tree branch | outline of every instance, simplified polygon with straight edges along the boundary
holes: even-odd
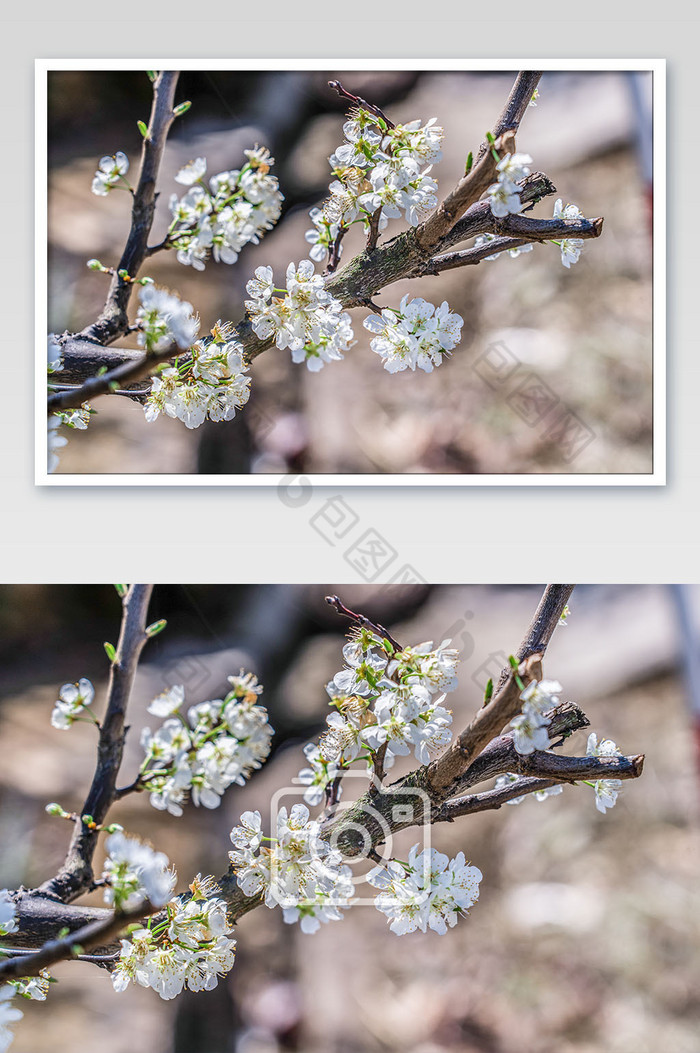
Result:
[[[140,654],[148,638],[145,631],[147,613],[152,585],[131,585],[123,601],[123,611],[120,633],[115,656],[111,666],[107,695],[107,709],[100,728],[96,767],[91,786],[80,814],[91,816],[96,825],[102,824],[115,798],[116,782],[122,758],[125,733],[125,716]],[[96,846],[98,831],[89,827],[78,817],[63,867],[55,876],[41,886],[41,891],[46,895],[68,903],[90,887],[93,881],[92,860]]]
[[[143,141],[139,179],[134,194],[130,232],[119,264],[115,271],[125,271],[132,279],[136,277],[147,254],[147,246],[153,222],[157,194],[156,187],[159,170],[168,133],[175,116],[173,112],[175,92],[179,74],[173,70],[157,73],[153,86],[153,99],[148,131]],[[122,280],[116,272],[112,279],[105,306],[97,320],[82,331],[82,336],[106,345],[126,332],[129,324],[126,312],[134,282]]]
[[[492,131],[493,136],[497,138],[508,130],[517,130],[526,112],[530,102],[542,76],[542,71],[520,71],[517,76],[507,101]],[[477,164],[480,159],[490,148],[489,140],[484,140],[480,146],[477,156]]]
[[[613,757],[565,757],[542,751],[537,751],[528,757],[517,755],[516,763],[507,769],[530,777],[521,779],[504,788],[460,797],[446,803],[433,816],[432,822],[452,821],[458,817],[489,809],[498,808],[512,798],[563,783],[574,783],[585,779],[594,781],[614,779],[623,780],[637,778],[643,773],[644,755]]]
[[[540,220],[522,216],[509,216],[498,222],[499,233],[512,233],[510,237],[499,237],[483,245],[469,249],[435,256],[425,266],[426,272],[434,274],[464,266],[478,264],[490,257],[512,249],[537,242],[574,238],[581,239],[597,238],[601,235],[603,226],[602,218],[580,220],[569,222],[554,220]],[[511,219],[519,222],[510,223]]]
[[[82,956],[84,951],[107,945],[130,925],[141,921],[159,910],[146,901],[137,908],[116,914],[110,912],[108,917],[92,921],[61,938],[48,941],[37,951],[28,955],[14,956],[0,962],[0,984],[10,980],[39,975],[41,971],[61,961]]]
[[[185,355],[173,341],[164,350],[142,354],[137,358],[132,357],[100,376],[94,376],[84,382],[81,386],[50,394],[47,400],[47,410],[49,415],[60,410],[80,407],[83,403],[104,394],[112,393],[117,389],[123,389],[152,374],[159,365],[177,356]],[[138,394],[143,395],[142,389]]]

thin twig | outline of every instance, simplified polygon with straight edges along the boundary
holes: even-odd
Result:
[[[396,126],[386,115],[380,107],[367,101],[360,96],[351,93],[344,89],[340,81],[334,80],[328,82],[329,87],[335,91],[343,98],[350,102],[352,106],[364,109],[378,117],[385,122],[388,128],[392,129]]]
[[[492,131],[493,136],[497,138],[508,130],[517,130],[526,112],[530,102],[542,76],[542,71],[520,71],[517,76],[507,101]],[[490,150],[491,145],[488,140],[484,140],[480,146],[476,159],[477,163],[486,152]]]
[[[387,629],[378,623],[373,622],[364,615],[354,612],[345,606],[338,596],[326,596],[325,599],[328,604],[335,609],[337,613],[348,618],[353,621],[362,628],[366,628],[381,638],[387,639],[396,651],[402,651],[402,646],[391,635]]]
[[[156,200],[156,184],[168,133],[175,118],[173,111],[175,94],[179,73],[172,71],[159,72],[153,84],[153,99],[147,134],[143,139],[139,179],[134,193],[130,231],[125,248],[116,271],[125,271],[133,281],[125,281],[115,274],[111,282],[104,308],[96,321],[82,331],[84,337],[107,344],[126,332],[128,325],[127,309],[134,281],[146,257],[148,240],[153,222]]]
[[[99,735],[97,763],[91,786],[80,814],[91,816],[96,825],[102,824],[115,798],[116,782],[123,754],[125,717],[140,654],[147,640],[145,628],[152,585],[131,585],[122,602],[123,608],[121,627],[115,657],[111,665],[107,696],[107,707]],[[41,891],[46,895],[68,902],[90,887],[93,881],[92,861],[97,842],[97,831],[80,820],[76,822],[64,864],[56,875],[41,886]]]

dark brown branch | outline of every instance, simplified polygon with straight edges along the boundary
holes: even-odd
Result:
[[[402,646],[394,639],[386,628],[378,623],[373,622],[364,615],[354,612],[345,606],[338,596],[326,596],[324,600],[339,614],[348,618],[353,621],[362,628],[366,628],[381,638],[387,639],[396,651],[402,651]]]
[[[432,254],[443,239],[472,204],[476,203],[489,186],[495,182],[497,161],[492,152],[488,150],[463,178],[438,207],[416,230],[416,241],[424,253]],[[515,152],[515,135],[513,131],[508,131],[496,139],[494,148],[500,156]]]
[[[544,654],[553,634],[559,623],[565,608],[568,603],[575,586],[571,584],[559,585],[551,584],[546,586],[527,632],[515,654],[515,658],[520,662],[532,655],[537,653]],[[499,686],[504,683],[510,671],[504,668],[499,681]]]
[[[158,910],[146,901],[138,908],[116,914],[110,912],[108,917],[95,920],[59,939],[48,941],[37,951],[28,955],[12,957],[0,963],[0,984],[12,980],[39,975],[42,970],[47,969],[61,961],[82,956],[84,951],[108,945],[130,925],[141,921]]]
[[[499,233],[511,233],[512,236],[497,237],[483,245],[469,249],[435,256],[425,266],[425,272],[433,274],[437,274],[460,267],[479,264],[486,259],[514,248],[534,243],[568,238],[587,239],[596,238],[601,235],[603,226],[602,218],[569,222],[554,220],[539,220],[521,216],[510,216],[493,225],[495,229],[499,229]]]
[[[153,99],[148,131],[143,141],[139,179],[134,194],[130,232],[123,253],[116,271],[125,271],[131,279],[136,277],[146,257],[148,240],[153,222],[156,200],[156,184],[168,132],[175,117],[173,110],[178,74],[172,70],[158,73],[153,85]],[[107,344],[126,332],[129,326],[127,311],[134,282],[121,279],[117,273],[113,276],[105,305],[98,319],[83,330],[81,335],[91,340]]]
[[[47,400],[47,409],[49,415],[58,411],[80,407],[83,403],[105,394],[114,393],[116,389],[126,389],[152,374],[160,365],[183,353],[173,341],[164,350],[142,354],[137,359],[133,357],[100,376],[93,376],[78,387],[50,394]],[[141,397],[145,394],[141,391],[132,393]],[[128,389],[124,394],[131,395]]]
[[[131,585],[123,601],[123,611],[120,633],[114,660],[111,665],[107,696],[107,709],[100,728],[97,763],[91,786],[80,814],[91,816],[96,825],[102,824],[115,798],[115,788],[123,753],[125,716],[140,654],[147,640],[145,629],[147,613],[152,587],[148,585]],[[77,820],[65,861],[59,873],[40,887],[44,894],[66,902],[70,901],[92,886],[93,878],[92,861],[97,842],[98,831]]]
[[[353,94],[344,89],[340,81],[334,80],[328,82],[329,87],[335,91],[340,96],[350,102],[353,107],[357,107],[365,110],[380,118],[385,122],[388,128],[392,129],[396,126],[386,115],[381,108],[374,104],[368,102],[360,96]]]
[[[467,795],[445,803],[433,816],[432,822],[451,821],[462,816],[489,809],[498,808],[512,798],[563,783],[573,783],[583,780],[593,781],[615,779],[623,780],[637,778],[643,773],[644,755],[625,757],[593,757],[571,758],[545,752],[537,751],[528,757],[520,757],[518,764],[508,770],[529,776],[500,789]]]
[[[518,756],[514,748],[511,734],[507,733],[492,740],[450,787],[450,796],[460,793],[472,786],[506,772],[515,770]],[[548,732],[551,741],[560,740],[560,744],[574,732],[590,726],[588,719],[581,709],[573,703],[568,702],[559,706],[552,714]]]
[[[509,130],[517,130],[526,112],[530,102],[542,76],[542,71],[521,71],[517,76],[508,99],[492,131],[492,135],[496,138]],[[484,140],[481,145],[477,157],[477,163],[490,148],[489,140]]]

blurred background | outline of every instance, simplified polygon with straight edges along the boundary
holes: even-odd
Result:
[[[604,816],[597,812],[588,786],[569,787],[557,798],[479,814],[433,830],[433,844],[454,856],[461,849],[484,874],[479,902],[448,934],[392,935],[383,914],[362,906],[310,937],[283,923],[280,912],[259,908],[239,922],[237,965],[216,990],[163,1002],[153,991],[136,988],[115,996],[107,975],[85,963],[61,964],[47,1004],[25,1002],[12,1053],[146,1050],[153,1053],[510,1053],[515,1049],[535,1053],[697,1053],[700,1022],[697,889],[700,878],[700,818],[693,696],[700,681],[700,587],[579,586],[572,596],[570,621],[555,632],[544,668],[585,711],[599,737],[611,736],[626,753],[647,753],[643,778],[625,783],[616,807]],[[184,889],[196,872],[223,872],[231,827],[245,808],[266,810],[273,792],[289,783],[303,765],[302,745],[321,730],[328,710],[324,684],[340,667],[345,623],[324,602],[325,593],[338,593],[347,605],[383,622],[402,643],[451,638],[462,654],[458,689],[449,696],[457,727],[464,726],[481,702],[485,684],[517,647],[541,595],[541,586],[156,586],[150,614],[168,619],[168,629],[148,645],[132,698],[123,782],[134,776],[140,760],[138,740],[150,699],[168,684],[184,683],[188,704],[223,696],[227,676],[243,667],[259,674],[275,735],[272,759],[244,788],[232,788],[216,812],[188,807],[180,820],[153,810],[145,796],[125,798],[112,818],[169,853]],[[107,670],[102,641],[117,639],[120,606],[112,586],[9,586],[0,588],[0,887],[34,886],[55,872],[66,850],[69,826],[44,814],[44,804],[55,799],[68,809],[80,807],[94,766],[94,728],[80,723],[67,734],[50,727],[50,712],[61,684],[87,675],[98,689],[94,709],[100,715]],[[586,731],[571,742],[571,753],[585,753]],[[415,841],[417,831],[405,831],[396,854]]]
[[[579,264],[566,271],[555,246],[537,246],[533,252],[388,287],[376,298],[382,306],[396,305],[405,292],[439,303],[444,299],[465,319],[462,341],[452,358],[432,374],[386,374],[362,326],[363,310],[352,311],[357,344],[344,359],[314,374],[292,364],[289,351],[269,350],[253,363],[251,402],[234,420],[189,431],[178,421],[162,418],[148,425],[139,404],[122,396],[101,399],[88,433],[72,431],[57,471],[79,473],[557,473],[649,473],[652,469],[651,73],[550,71],[543,75],[537,107],[528,108],[517,144],[553,180],[563,201],[576,203],[588,217],[605,216],[604,236],[585,245]],[[259,246],[248,246],[233,267],[209,263],[203,275],[179,264],[171,253],[154,256],[144,271],[195,304],[206,332],[218,318],[242,318],[246,282],[257,265],[273,265],[276,275],[305,256],[309,209],[320,204],[328,192],[330,152],[342,141],[343,103],[327,86],[329,78],[384,107],[397,123],[436,116],[445,129],[444,158],[434,169],[442,197],[462,175],[468,150],[475,150],[500,113],[515,72],[305,71],[183,72],[176,98],[193,100],[192,110],[174,125],[161,172],[161,199],[151,241],[156,243],[167,229],[169,194],[183,189],[172,180],[179,167],[195,156],[206,155],[209,175],[242,164],[243,150],[259,142],[271,148],[285,204],[283,219]],[[99,157],[123,149],[135,172],[141,143],[135,121],[149,117],[150,85],[145,73],[83,70],[49,73],[49,329],[79,331],[97,316],[106,294],[107,277],[86,270],[89,257],[116,265],[128,231],[130,199],[124,192],[97,199],[89,189]],[[343,263],[361,248],[363,239],[355,228],[345,240]],[[554,197],[535,208],[538,216],[550,217]],[[397,219],[387,228],[389,237],[403,228]]]

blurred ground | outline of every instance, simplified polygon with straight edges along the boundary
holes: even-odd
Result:
[[[465,318],[462,342],[452,358],[433,373],[387,375],[370,349],[361,309],[353,312],[357,344],[345,358],[314,375],[292,364],[288,352],[268,351],[254,362],[251,402],[234,421],[188,432],[177,420],[146,424],[140,405],[119,396],[101,400],[89,433],[73,433],[61,456],[59,472],[127,473],[317,472],[332,473],[649,473],[652,468],[651,240],[648,189],[641,174],[650,156],[639,157],[630,75],[619,73],[550,73],[544,75],[537,107],[528,109],[517,144],[553,179],[563,200],[576,203],[588,217],[605,216],[604,236],[585,245],[581,261],[568,272],[554,246],[539,246],[531,253],[388,287],[377,297],[382,306],[394,304],[407,292],[450,305]],[[327,156],[341,140],[342,115],[324,82],[338,76],[348,88],[384,102],[397,122],[436,115],[446,131],[443,160],[434,170],[443,196],[462,174],[467,151],[476,148],[502,108],[514,75],[507,73],[426,72],[413,81],[404,74],[333,72],[259,74],[251,89],[250,75],[217,73],[173,133],[162,168],[162,200],[153,240],[163,233],[173,174],[190,157],[205,154],[211,173],[240,163],[243,149],[257,141],[270,144],[277,156],[276,172],[290,207],[277,229],[243,253],[235,267],[210,264],[202,275],[162,254],[150,260],[147,272],[196,304],[205,330],[219,317],[240,318],[246,281],[256,266],[271,264],[277,273],[305,255],[308,209],[322,201],[328,180]],[[148,96],[133,74],[52,74],[49,97],[56,123],[50,138],[49,240],[50,244],[49,325],[53,330],[80,329],[97,315],[106,280],[84,268],[88,257],[116,262],[127,230],[129,203],[126,193],[98,200],[89,189],[99,154],[125,148],[135,163],[139,147],[135,119],[147,116]],[[71,108],[88,95],[92,101],[82,129],[70,120]],[[524,409],[520,394],[535,386],[543,397],[538,410]],[[345,241],[345,261],[361,246],[355,231]],[[549,217],[553,201],[545,201],[535,211]],[[198,86],[183,79],[182,98]],[[574,429],[563,439],[562,420]],[[394,220],[388,235],[403,229]]]
[[[113,996],[106,976],[87,964],[62,965],[48,1004],[28,1003],[12,1052],[99,1050],[103,1053],[280,1053],[587,1053],[697,1053],[700,1022],[697,891],[700,869],[698,784],[683,685],[676,671],[681,646],[671,594],[661,587],[578,587],[568,625],[556,631],[545,668],[586,711],[597,734],[610,736],[628,752],[648,755],[642,779],[625,783],[617,806],[605,816],[596,811],[588,787],[572,787],[542,804],[532,800],[433,830],[433,844],[452,855],[461,849],[484,874],[480,901],[448,935],[394,936],[377,910],[357,907],[346,919],[308,938],[263,907],[240,921],[237,966],[216,991],[163,1002],[152,992],[139,989]],[[339,591],[346,602],[384,620],[399,639],[414,642],[451,635],[463,654],[459,688],[450,698],[457,726],[465,723],[478,704],[484,681],[503,654],[515,649],[538,599],[539,588],[453,586],[400,594],[388,587],[251,587],[244,590],[205,586],[156,590],[153,613],[170,617],[170,627],[155,643],[135,689],[124,777],[136,770],[146,702],[167,682],[186,681],[190,703],[219,695],[226,674],[244,664],[260,672],[276,735],[277,754],[244,790],[233,789],[218,812],[189,809],[180,821],[154,811],[143,798],[125,799],[113,816],[130,830],[149,837],[177,863],[182,888],[194,872],[222,869],[230,828],[244,808],[267,809],[272,793],[288,784],[301,766],[301,747],[325,717],[324,683],[340,666],[341,636],[322,599],[324,591]],[[67,826],[42,814],[47,800],[78,807],[93,766],[91,727],[80,724],[67,735],[51,729],[48,716],[61,681],[88,674],[102,687],[100,647],[116,620],[116,601],[107,590],[1,588],[0,617],[15,609],[15,638],[8,642],[2,665],[0,842],[13,848],[1,854],[0,885],[33,884],[54,872],[65,850]],[[30,662],[32,634],[41,641],[41,662]],[[397,856],[417,838],[409,830],[397,844]],[[570,751],[585,751],[585,733],[579,733]],[[700,588],[690,595],[700,618]],[[71,623],[76,629],[72,645],[64,642]]]

